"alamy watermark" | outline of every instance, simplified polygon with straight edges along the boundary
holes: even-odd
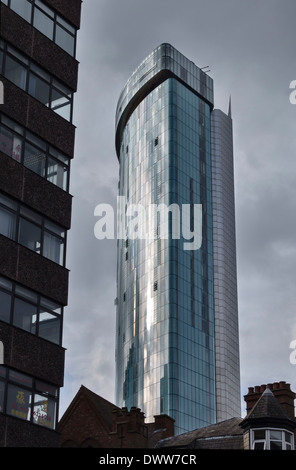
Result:
[[[294,349],[293,350],[290,355],[290,363],[294,365],[296,365],[296,340],[292,340],[294,341],[291,341],[290,345],[290,349]]]
[[[117,201],[116,234],[115,231],[115,217],[112,205],[108,204],[101,204],[97,205],[94,211],[94,215],[101,218],[96,223],[94,229],[95,237],[100,240],[105,239],[140,239],[151,240],[159,238],[168,239],[171,232],[171,239],[180,239],[181,235],[186,240],[191,240],[183,243],[184,250],[196,250],[200,248],[202,243],[202,204],[182,204],[180,209],[179,204],[172,204],[168,206],[165,204],[150,204],[146,206],[139,204],[127,204],[125,196],[118,196]],[[170,227],[170,219],[171,221],[171,230]]]
[[[291,81],[289,88],[294,90],[290,93],[290,95],[289,100],[290,98],[290,103],[295,105],[296,103],[296,80],[292,80],[294,81]]]

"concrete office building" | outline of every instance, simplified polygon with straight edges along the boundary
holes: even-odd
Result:
[[[177,434],[208,425],[240,414],[240,393],[235,228],[231,113],[226,114],[214,109],[213,82],[208,75],[169,44],[161,44],[143,61],[128,80],[119,98],[116,114],[116,149],[119,162],[119,214],[121,234],[118,241],[116,354],[116,404],[121,407],[139,407],[145,414],[149,423],[154,415],[167,414],[175,420],[175,430]],[[137,213],[132,217],[135,207],[145,208],[144,215]],[[152,208],[156,209],[153,218],[145,218]]]
[[[0,339],[4,347],[4,360],[0,367],[0,447],[53,447],[59,445],[59,435],[56,429],[57,424],[60,389],[63,385],[65,351],[62,344],[63,310],[67,304],[68,292],[68,271],[66,265],[66,242],[71,223],[71,205],[72,197],[69,192],[70,163],[74,153],[75,127],[72,122],[73,112],[73,97],[77,87],[78,63],[75,57],[77,31],[80,26],[81,0],[1,0],[0,72],[4,90],[4,104],[0,105],[1,116],[0,155]]]

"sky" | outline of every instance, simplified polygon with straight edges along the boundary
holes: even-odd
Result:
[[[296,366],[291,359],[291,342],[296,340],[296,219],[295,215],[296,193],[296,105],[290,102],[290,83],[296,79],[295,30],[296,5],[294,0],[128,0],[84,0],[82,5],[81,28],[78,34],[77,59],[79,63],[79,81],[74,103],[74,122],[76,129],[75,154],[71,169],[72,224],[67,243],[67,266],[69,270],[69,301],[64,313],[65,381],[61,390],[60,417],[82,385],[115,404],[115,348],[116,240],[99,240],[94,236],[95,207],[102,203],[116,205],[119,166],[114,146],[115,110],[120,93],[130,75],[143,59],[159,44],[167,41],[201,68],[207,66],[214,81],[215,107],[227,112],[229,98],[231,94],[233,124],[239,317],[242,417],[245,413],[243,398],[249,387],[284,380],[296,391]]]

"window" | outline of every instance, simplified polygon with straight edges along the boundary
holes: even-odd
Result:
[[[36,212],[4,196],[0,192],[0,233],[5,236],[17,242],[31,250],[61,265],[65,266],[65,252],[64,248],[66,233],[64,229],[58,225],[51,222]]]
[[[72,121],[73,94],[72,90],[58,80],[55,79],[40,67],[36,65],[23,54],[19,52],[14,48],[1,41],[1,49],[3,57],[0,72],[6,78],[46,106],[51,108],[55,112],[68,121]]]
[[[255,450],[294,450],[294,437],[293,433],[284,430],[278,429],[255,429],[251,431],[251,448]]]
[[[62,18],[62,17],[40,0],[1,0],[1,1],[42,33],[73,57],[75,57],[76,39],[76,29],[67,21]]]
[[[60,345],[62,340],[61,338],[63,310],[62,306],[44,297],[29,289],[23,287],[16,283],[11,282],[0,276],[0,320],[11,324],[54,343]]]
[[[23,164],[28,168],[67,192],[69,188],[69,181],[70,159],[65,155],[44,141],[2,114],[0,128],[0,151]]]
[[[52,429],[56,429],[57,415],[58,388],[50,384],[35,380],[29,376],[2,366],[0,368],[0,412],[42,426]]]

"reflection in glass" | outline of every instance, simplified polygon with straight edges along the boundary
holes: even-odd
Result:
[[[6,57],[5,72],[5,77],[9,80],[10,80],[17,86],[24,90],[25,90],[26,84],[26,77],[27,73],[25,68],[18,62],[9,56]]]
[[[67,190],[68,170],[68,168],[61,163],[56,161],[56,160],[49,158],[48,157],[48,162],[47,177],[48,181],[65,190]]]
[[[53,20],[46,15],[37,8],[35,8],[34,11],[34,17],[33,26],[45,35],[50,39],[52,40],[53,38],[53,34],[54,24]]]
[[[39,316],[39,329],[38,336],[48,340],[57,344],[61,343],[60,342],[60,318],[46,311],[41,309]]]
[[[63,48],[68,53],[73,56],[74,54],[74,45],[75,41],[74,37],[70,35],[70,34],[57,24],[56,27],[56,33],[55,40],[56,44]]]
[[[25,147],[24,158],[24,165],[31,170],[43,177],[45,176],[45,172],[46,156],[44,153],[35,147],[27,143],[26,143]]]
[[[8,387],[8,393],[7,400],[6,413],[15,417],[29,421],[31,416],[32,392],[17,386],[9,384]]]
[[[47,232],[46,233],[45,231],[44,236],[43,256],[57,263],[62,264],[63,264],[63,251],[64,245],[62,240],[54,235]]]
[[[1,234],[11,239],[15,239],[16,216],[16,215],[3,207],[0,206],[0,234]]]
[[[30,22],[31,18],[32,4],[27,0],[19,1],[21,0],[11,0],[11,4],[10,5],[11,9],[27,21]]]
[[[0,291],[0,320],[5,322],[9,322],[10,320],[11,299],[11,294],[6,293],[2,291]]]
[[[14,302],[13,320],[13,324],[31,333],[35,334],[36,332],[37,311],[37,307],[23,300],[16,298]]]
[[[41,228],[30,222],[20,217],[19,230],[19,243],[24,246],[35,252],[40,254],[41,242]]]
[[[35,394],[34,399],[33,422],[40,425],[53,429],[55,427],[56,405],[55,401],[43,395]]]

